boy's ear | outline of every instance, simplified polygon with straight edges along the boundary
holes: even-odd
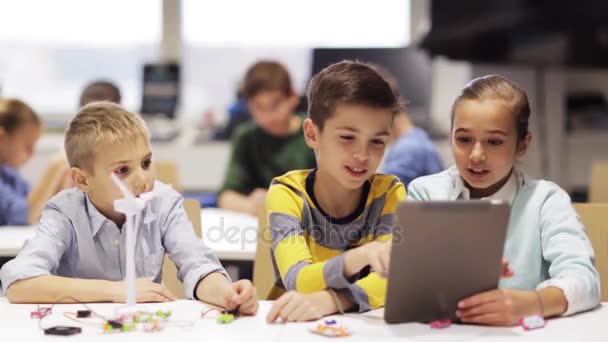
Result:
[[[531,133],[527,133],[527,134],[524,139],[520,141],[517,147],[516,155],[518,159],[523,158],[527,151],[531,143],[532,136]]]
[[[88,192],[90,188],[89,179],[89,175],[83,170],[77,167],[71,167],[70,169],[71,177],[74,183],[78,188],[80,190],[84,192]]]
[[[319,139],[320,131],[318,127],[313,122],[310,118],[306,118],[303,123],[304,135],[306,143],[310,148],[315,149],[317,148]]]

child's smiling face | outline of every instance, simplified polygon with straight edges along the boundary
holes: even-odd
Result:
[[[362,105],[350,104],[337,104],[333,114],[326,120],[322,130],[308,118],[305,124],[305,134],[308,145],[315,150],[319,172],[327,173],[338,184],[347,189],[358,189],[375,173],[383,157],[391,128],[394,114],[389,109],[377,108]]]
[[[514,116],[509,105],[505,101],[499,100],[470,100],[466,99],[458,102],[454,110],[452,133],[452,149],[455,162],[460,174],[471,191],[471,197],[487,197],[499,190],[509,177],[514,164],[525,155],[530,139],[530,134],[519,140]]]

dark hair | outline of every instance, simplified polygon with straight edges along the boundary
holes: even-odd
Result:
[[[371,66],[361,62],[345,60],[328,66],[315,75],[310,82],[307,94],[309,107],[308,115],[319,128],[323,129],[325,121],[330,118],[338,104],[357,104],[377,108],[385,108],[389,110],[395,115],[404,109],[398,95],[386,80]]]
[[[454,102],[452,106],[451,121],[453,126],[455,111],[459,102],[463,100],[475,100],[479,101],[488,100],[502,100],[510,107],[515,119],[518,140],[523,140],[529,132],[530,105],[525,91],[512,81],[505,77],[498,75],[487,75],[475,79],[468,83]]]
[[[393,74],[389,70],[382,66],[377,64],[371,63],[367,63],[372,67],[386,80],[395,94],[399,95],[399,100],[401,104],[401,112],[406,114],[407,110],[407,102],[401,94],[399,84],[397,80]]]
[[[89,103],[94,102],[103,101],[107,101],[115,103],[120,104],[121,100],[121,94],[119,88],[111,82],[102,80],[98,80],[90,83],[82,90],[79,103],[81,107]]]
[[[42,124],[39,118],[32,108],[22,101],[10,98],[5,98],[0,100],[0,126],[7,134],[11,134],[24,125],[28,123],[33,123],[38,125]]]
[[[246,73],[243,81],[242,94],[247,101],[264,91],[279,91],[286,96],[290,96],[293,92],[290,75],[287,69],[281,64],[275,61],[265,61],[263,60],[256,63],[249,68]]]

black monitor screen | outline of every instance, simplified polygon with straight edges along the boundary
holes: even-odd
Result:
[[[431,61],[425,52],[419,49],[410,47],[406,48],[321,48],[313,50],[313,57],[312,76],[329,65],[347,59],[376,64],[381,66],[390,72],[398,82],[399,92],[407,104],[408,111],[416,123],[425,126],[428,118],[428,112],[430,100],[432,69]]]
[[[179,66],[176,64],[144,64],[143,89],[142,114],[161,114],[173,119],[175,116],[179,96]]]
[[[452,59],[473,62],[530,65],[535,67],[541,65],[563,65],[577,67],[608,67],[608,1],[592,0],[467,0],[464,6],[462,1],[446,0],[432,0],[431,5],[431,29],[419,46],[430,52],[431,56],[440,55]]]

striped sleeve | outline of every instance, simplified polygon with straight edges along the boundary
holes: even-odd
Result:
[[[304,198],[288,187],[282,184],[275,184],[270,188],[267,198],[267,207],[272,238],[275,263],[286,290],[294,290],[304,293],[311,293],[331,288],[342,291],[348,295],[361,312],[384,306],[386,291],[386,281],[374,272],[354,283],[343,277],[343,269],[344,253],[322,262],[314,263],[308,245],[302,224],[302,213],[304,205]],[[381,190],[380,195],[386,198],[382,210],[379,224],[376,228],[374,234],[368,237],[367,242],[375,240],[382,241],[391,241],[397,204],[405,199],[405,190],[403,184],[398,181],[393,181],[385,190]]]
[[[304,293],[310,293],[323,290],[327,287],[324,277],[324,267],[327,261],[314,263],[302,228],[302,213],[304,199],[285,185],[279,183],[271,185],[267,197],[267,209],[269,217],[269,223],[272,239],[272,249],[276,266],[286,290],[294,290]]]
[[[398,204],[406,199],[406,192],[403,183],[396,179],[395,178],[389,187],[386,196],[386,201],[383,208],[378,225],[375,230],[375,239],[382,241],[391,239],[393,234],[399,233],[400,229],[395,229],[396,219],[396,212]]]
[[[387,279],[380,277],[376,272],[371,272],[369,275],[357,281],[348,287],[350,297],[358,306],[358,311],[362,312],[378,308],[383,307],[385,303],[386,297]],[[368,241],[388,241],[393,239],[394,234],[400,234],[400,230],[395,229],[395,218],[397,205],[401,202],[405,200],[406,195],[404,185],[398,181],[392,183],[387,193],[386,200],[380,219],[380,223],[376,230],[375,237]]]

